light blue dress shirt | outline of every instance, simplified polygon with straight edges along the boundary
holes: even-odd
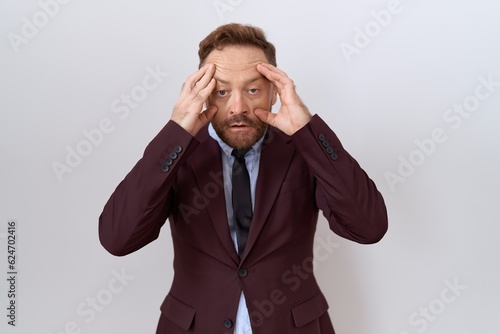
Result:
[[[233,149],[229,145],[222,141],[213,128],[211,123],[208,130],[211,137],[218,142],[221,148],[225,197],[228,221],[231,235],[236,250],[238,249],[237,238],[233,216],[232,197],[232,185],[231,181],[232,175],[232,166],[235,159],[231,154]],[[256,143],[255,143],[245,156],[246,167],[249,173],[251,189],[252,209],[255,207],[255,192],[257,179],[259,171],[259,165],[262,146],[264,136]],[[244,294],[242,293],[240,298],[239,305],[235,322],[235,329],[234,334],[252,334],[252,332],[249,315],[247,308]]]

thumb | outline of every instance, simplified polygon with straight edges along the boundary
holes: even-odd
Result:
[[[254,114],[262,121],[268,124],[273,125],[276,115],[267,110],[259,108],[258,108],[254,110]]]
[[[200,120],[205,124],[211,121],[213,117],[214,117],[218,110],[219,109],[215,106],[210,106],[202,112],[199,116]]]

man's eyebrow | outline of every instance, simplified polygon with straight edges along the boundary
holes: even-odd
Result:
[[[229,83],[228,82],[215,76],[212,77],[219,83],[225,84]]]
[[[265,79],[266,78],[262,75],[260,75],[249,79],[244,82],[245,84],[249,84],[259,80],[261,79]],[[215,76],[214,75],[214,79],[222,84],[228,84],[229,82],[225,80],[219,78]]]
[[[261,79],[265,79],[265,77],[264,76],[260,74],[260,75],[257,76],[248,80],[249,81],[246,81],[247,84],[252,83]]]

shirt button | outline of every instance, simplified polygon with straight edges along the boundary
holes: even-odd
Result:
[[[232,328],[233,324],[233,322],[229,319],[225,319],[224,322],[224,327],[228,329],[231,328]]]
[[[174,151],[175,153],[179,153],[183,151],[181,150],[183,150],[181,146],[177,145],[176,147],[175,145]]]
[[[248,270],[245,268],[241,268],[240,270],[239,268],[238,275],[241,278],[245,278],[248,274]]]

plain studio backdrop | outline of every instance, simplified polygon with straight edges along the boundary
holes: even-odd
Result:
[[[121,258],[110,256],[100,245],[97,233],[98,217],[109,195],[141,156],[144,148],[168,120],[184,80],[197,69],[197,43],[218,25],[231,22],[247,23],[262,27],[277,48],[278,64],[296,83],[297,91],[311,111],[324,118],[375,182],[385,198],[389,214],[389,232],[379,244],[366,246],[346,241],[329,232],[325,218],[318,222],[315,271],[330,306],[329,311],[338,334],[498,334],[500,329],[500,204],[500,149],[500,3],[496,1],[435,0],[279,1],[250,0],[124,1],[2,0],[0,14],[0,109],[1,187],[0,210],[0,333],[153,334],[160,314],[159,307],[172,281],[172,249],[168,223],[163,227],[159,239],[132,255]],[[8,222],[16,223],[15,266],[15,297],[9,297]],[[15,302],[15,327],[8,325],[11,302]]]

